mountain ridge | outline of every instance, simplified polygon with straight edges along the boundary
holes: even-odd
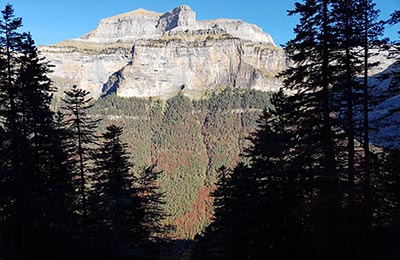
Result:
[[[54,67],[54,71],[49,75],[59,90],[58,97],[62,96],[63,91],[74,85],[90,91],[95,98],[106,95],[107,85],[113,85],[117,95],[126,96],[170,98],[184,87],[184,93],[195,98],[205,91],[227,86],[256,89],[267,91],[275,90],[281,86],[281,81],[272,78],[288,66],[284,51],[275,45],[271,36],[259,27],[240,20],[224,18],[204,21],[196,21],[196,14],[187,4],[175,8],[163,14],[141,9],[101,19],[96,29],[76,39],[67,40],[51,46],[41,46],[40,51]],[[114,81],[116,75],[122,76]]]

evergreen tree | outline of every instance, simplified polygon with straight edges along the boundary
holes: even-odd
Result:
[[[294,28],[295,38],[287,43],[286,49],[289,56],[294,62],[294,67],[288,69],[284,74],[284,81],[285,89],[295,92],[289,99],[291,109],[288,113],[289,127],[294,129],[289,147],[290,165],[284,174],[294,174],[298,180],[302,180],[299,184],[301,188],[296,188],[295,196],[300,200],[304,210],[297,212],[304,213],[303,225],[309,234],[309,242],[318,243],[317,250],[313,253],[317,256],[332,259],[339,257],[343,249],[343,230],[339,225],[341,215],[340,190],[339,182],[341,175],[342,163],[338,161],[339,157],[338,152],[343,150],[338,139],[340,133],[337,120],[337,104],[333,90],[342,72],[338,59],[337,52],[340,51],[335,33],[335,25],[333,1],[323,0],[305,0],[304,4],[296,3],[296,9],[288,13],[300,15],[300,23]]]
[[[379,11],[375,9],[375,4],[370,0],[363,0],[358,1],[359,21],[360,21],[359,26],[361,29],[361,34],[360,45],[363,51],[361,56],[363,61],[362,66],[363,81],[362,84],[362,112],[363,116],[362,129],[362,139],[364,155],[363,158],[363,177],[361,181],[364,194],[363,209],[364,213],[361,221],[363,229],[363,236],[369,238],[372,227],[376,224],[373,220],[373,186],[371,179],[372,169],[377,168],[373,164],[375,155],[372,154],[370,150],[370,140],[369,136],[370,128],[370,124],[369,113],[371,109],[371,98],[369,78],[369,69],[379,64],[379,62],[373,63],[370,62],[370,57],[374,55],[369,51],[372,49],[379,49],[382,42],[377,40],[383,33],[383,23],[378,20]]]
[[[291,102],[293,97],[286,96],[282,90],[272,96],[271,102],[275,105],[260,117],[258,131],[251,136],[252,145],[247,153],[251,163],[251,169],[256,172],[259,185],[259,208],[256,213],[259,217],[257,221],[259,226],[254,251],[254,259],[261,259],[265,257],[289,259],[295,257],[305,258],[304,252],[307,252],[304,242],[305,238],[301,238],[301,223],[310,212],[310,206],[307,201],[308,193],[308,188],[312,183],[313,172],[307,167],[298,169],[292,166],[299,165],[297,160],[303,160],[303,157],[291,154],[297,133],[290,120],[291,112],[295,107]]]
[[[46,75],[49,71],[48,65],[43,59],[39,57],[32,37],[28,34],[18,32],[18,28],[22,25],[20,18],[14,18],[12,5],[6,5],[0,23],[0,66],[1,70],[0,79],[2,83],[0,87],[1,110],[0,115],[4,129],[2,133],[1,148],[2,172],[1,181],[4,186],[4,194],[1,207],[3,215],[1,223],[1,237],[6,237],[5,242],[1,243],[0,250],[14,254],[35,257],[45,257],[55,254],[56,248],[52,238],[60,231],[65,219],[61,216],[67,216],[66,198],[69,175],[67,169],[62,170],[64,162],[54,158],[65,153],[57,141],[60,136],[55,127],[53,113],[50,109],[52,87],[50,79]],[[45,247],[47,250],[38,250]]]
[[[43,239],[37,241],[42,242],[37,248],[38,251],[47,254],[51,257],[62,259],[69,256],[75,249],[70,247],[79,227],[76,222],[74,199],[75,199],[75,193],[72,173],[74,169],[74,165],[69,161],[68,146],[69,131],[64,126],[65,121],[64,116],[59,111],[54,117],[51,126],[46,135],[45,142],[41,157],[46,162],[42,166],[43,171],[47,173],[43,182],[45,193],[45,202],[43,209],[45,215],[43,231],[48,233],[42,234]],[[47,248],[44,252],[43,248]]]
[[[45,162],[47,160],[40,160],[41,149],[44,149],[41,146],[45,139],[53,120],[53,113],[50,109],[50,106],[54,89],[51,85],[51,81],[47,75],[50,71],[47,63],[44,62],[44,58],[39,58],[35,44],[30,34],[24,34],[21,53],[20,62],[21,65],[18,70],[18,77],[16,81],[16,84],[21,91],[20,95],[21,119],[24,128],[22,131],[30,140],[33,151],[34,162],[36,171],[40,169],[39,161]]]
[[[213,193],[215,210],[214,214],[213,221],[206,229],[201,236],[197,236],[198,245],[194,254],[196,259],[247,259],[249,254],[250,246],[252,240],[251,236],[253,231],[250,227],[254,223],[251,218],[256,201],[251,200],[251,194],[254,194],[254,179],[250,177],[248,167],[243,164],[239,164],[231,173],[224,167],[219,168],[219,178],[216,189]]]
[[[157,181],[159,172],[155,171],[155,166],[148,167],[140,175],[135,177],[130,171],[132,165],[129,161],[129,157],[127,151],[127,145],[121,141],[122,128],[114,125],[110,125],[106,128],[106,132],[102,134],[102,142],[97,153],[96,160],[96,168],[94,174],[94,188],[91,194],[91,211],[92,223],[95,223],[93,231],[96,233],[102,232],[101,236],[106,237],[114,256],[125,257],[134,256],[144,258],[156,254],[147,250],[153,249],[156,238],[160,238],[165,231],[161,223],[163,217],[163,213],[160,207],[162,203],[162,194],[158,193]]]
[[[335,40],[333,27],[331,3],[327,0],[307,0],[302,4],[297,2],[295,10],[289,12],[289,15],[301,15],[300,22],[294,30],[296,36],[293,40],[289,41],[285,49],[295,64],[295,66],[287,70],[284,75],[286,77],[284,82],[287,89],[294,90],[299,97],[304,99],[300,105],[308,108],[308,115],[301,115],[300,119],[312,121],[313,125],[321,125],[317,129],[320,133],[319,140],[315,140],[321,144],[323,159],[323,165],[328,175],[337,179],[334,150],[333,121],[331,115],[334,110],[331,98],[331,89],[337,74],[337,69],[332,62],[336,45]]]
[[[18,131],[17,108],[17,96],[18,90],[15,83],[19,62],[18,54],[21,48],[20,43],[23,36],[17,31],[22,24],[21,18],[15,18],[13,9],[11,5],[7,5],[2,12],[2,16],[0,22],[0,94],[1,111],[0,112],[1,120],[4,126],[4,138],[2,155],[4,162],[2,181],[7,188],[7,192],[1,208],[8,210],[4,214],[2,224],[9,239],[7,249],[12,250],[23,250],[25,247],[24,222],[23,224],[24,215],[24,201],[22,189],[22,171],[21,167],[22,160],[20,152],[22,151],[20,144],[21,140],[20,131]]]
[[[88,189],[88,177],[90,170],[90,165],[89,163],[92,158],[92,152],[96,143],[97,139],[94,132],[95,132],[99,120],[92,119],[87,113],[87,110],[93,106],[91,97],[88,97],[90,93],[74,85],[70,91],[65,91],[65,98],[62,99],[64,103],[63,109],[65,114],[66,126],[69,131],[68,146],[70,157],[70,161],[75,163],[74,175],[75,187],[78,191],[76,198],[77,209],[82,218],[82,223],[83,231],[86,232],[88,221],[88,207],[87,203]]]
[[[166,216],[166,215],[162,207],[165,203],[164,198],[164,194],[160,191],[158,182],[161,172],[155,169],[158,165],[154,164],[147,167],[139,174],[136,185],[138,192],[138,196],[141,207],[141,209],[137,211],[144,213],[141,217],[137,219],[137,232],[136,237],[139,242],[138,243],[143,253],[143,259],[157,259],[160,249],[161,244],[165,239],[169,239],[169,235],[172,230],[174,230],[172,226],[166,225],[163,222]]]
[[[17,129],[17,98],[18,89],[15,81],[18,76],[18,66],[20,65],[19,54],[21,51],[21,43],[23,35],[17,31],[22,25],[22,18],[15,18],[13,7],[7,4],[5,8],[2,12],[2,19],[0,25],[0,43],[2,47],[1,50],[1,60],[0,64],[1,68],[1,85],[2,117],[5,117],[6,121],[9,125],[11,131],[16,133],[12,136],[13,148],[13,160],[16,156],[17,136],[16,137]],[[18,165],[14,161],[13,166]]]
[[[142,209],[137,197],[137,192],[133,185],[133,181],[132,174],[129,172],[132,165],[129,163],[126,148],[126,144],[121,142],[122,128],[114,125],[111,125],[106,127],[106,132],[102,134],[102,142],[97,153],[96,160],[96,168],[94,174],[94,193],[91,200],[96,202],[91,210],[94,223],[97,223],[94,228],[93,232],[105,232],[101,235],[107,237],[109,245],[116,255],[122,256],[132,250],[137,242],[135,235],[137,231],[135,231],[138,220],[138,216],[143,214],[138,210]]]
[[[139,197],[143,206],[144,212],[144,216],[142,220],[142,233],[141,237],[148,239],[156,239],[161,238],[167,234],[172,227],[163,226],[162,221],[165,217],[165,213],[163,211],[161,206],[164,204],[164,195],[159,189],[158,183],[159,177],[162,172],[156,170],[157,164],[152,165],[147,167],[140,173],[138,177],[138,181],[137,185],[139,190]]]
[[[23,254],[32,254],[38,243],[34,240],[36,232],[41,232],[42,225],[46,225],[45,216],[49,215],[43,210],[46,206],[45,183],[51,172],[45,170],[45,166],[49,161],[45,154],[45,148],[48,144],[46,137],[51,128],[52,118],[52,113],[49,108],[51,94],[50,81],[47,77],[48,67],[37,55],[37,50],[30,35],[19,33],[18,30],[22,23],[20,18],[14,18],[12,5],[7,5],[2,12],[2,19],[0,24],[1,64],[1,71],[0,76],[2,83],[0,89],[2,105],[0,115],[4,121],[5,135],[3,159],[5,163],[4,180],[9,187],[13,187],[12,192],[9,188],[8,202],[12,205],[9,217],[9,225],[4,225],[10,230],[9,241],[13,241],[9,249],[19,251]]]
[[[197,243],[194,252],[194,259],[229,259],[232,255],[232,245],[229,244],[227,235],[231,227],[233,226],[230,220],[233,216],[231,211],[233,210],[232,205],[232,186],[229,185],[230,179],[232,173],[224,165],[218,169],[218,179],[216,183],[216,188],[212,195],[214,199],[213,205],[214,207],[214,213],[212,222],[203,232],[203,233],[195,237]]]
[[[347,155],[347,165],[346,170],[347,180],[349,184],[349,189],[350,203],[353,204],[354,196],[353,192],[355,183],[355,114],[354,108],[356,97],[355,91],[357,86],[356,75],[361,72],[360,67],[361,62],[357,57],[357,48],[360,44],[357,39],[362,30],[356,26],[358,15],[357,11],[356,1],[351,1],[335,0],[332,7],[335,11],[333,13],[335,36],[337,39],[337,60],[340,67],[337,82],[334,90],[338,96],[338,112],[343,111],[345,115],[342,126],[345,131],[347,145],[346,149]]]

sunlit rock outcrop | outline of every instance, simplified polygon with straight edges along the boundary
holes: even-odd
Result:
[[[197,21],[195,12],[188,6],[183,5],[163,14],[140,9],[101,20],[96,29],[76,39],[69,40],[50,46],[39,47],[41,52],[54,66],[51,76],[60,93],[74,84],[90,91],[95,98],[113,92],[123,96],[157,97],[166,98],[182,90],[189,95],[200,95],[203,91],[228,86],[257,89],[266,91],[275,90],[281,86],[281,82],[274,75],[286,68],[286,58],[283,50],[275,46],[271,36],[258,27],[240,20],[228,19],[219,19],[207,21]]]

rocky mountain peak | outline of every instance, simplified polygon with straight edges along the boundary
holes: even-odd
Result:
[[[95,98],[113,92],[121,96],[137,96],[144,97],[153,96],[167,98],[175,94],[184,86],[186,92],[197,95],[202,92],[225,86],[251,88],[269,91],[279,88],[281,82],[273,77],[286,67],[286,58],[283,50],[276,47],[270,35],[257,26],[238,19],[219,19],[203,21],[196,20],[196,14],[188,5],[182,5],[162,14],[157,12],[140,9],[106,18],[101,19],[96,29],[76,39],[67,40],[52,46],[41,46],[41,52],[55,67],[50,76],[56,84],[61,94],[66,89],[74,84],[91,92]]]
[[[133,43],[138,40],[160,37],[164,33],[173,30],[194,30],[192,31],[206,30],[218,28],[223,30],[235,37],[255,42],[274,45],[274,43],[270,35],[257,26],[237,19],[219,19],[204,21],[200,21],[196,20],[196,14],[188,5],[182,5],[171,10],[163,14],[156,12],[146,10],[142,8],[129,12],[107,18],[101,19],[96,29],[74,40],[79,41],[84,41],[94,43],[113,43],[118,41],[129,42]]]
[[[188,6],[187,5],[183,5],[178,7],[177,7],[161,16],[159,21],[156,27],[161,31],[168,31],[173,29],[179,26],[194,27],[196,26],[196,15],[194,11]]]

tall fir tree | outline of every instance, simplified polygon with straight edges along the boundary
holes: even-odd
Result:
[[[66,189],[59,188],[68,186],[69,175],[67,171],[59,172],[64,162],[53,160],[56,155],[64,154],[54,139],[59,133],[55,134],[54,115],[50,108],[51,97],[53,90],[50,79],[46,76],[49,71],[49,65],[39,56],[33,40],[30,34],[17,32],[22,23],[20,18],[14,18],[12,5],[7,5],[2,12],[2,19],[0,23],[0,55],[0,79],[2,83],[0,89],[1,108],[0,115],[4,129],[2,137],[2,170],[1,181],[4,186],[4,194],[6,199],[2,200],[2,207],[4,214],[1,223],[1,237],[5,238],[5,243],[1,243],[0,250],[12,254],[34,257],[47,257],[55,253],[49,245],[55,245],[52,238],[62,225],[60,216],[66,215]],[[37,250],[43,247],[47,250]],[[56,175],[63,176],[62,180]],[[57,196],[50,197],[56,192]]]
[[[62,107],[65,114],[65,123],[66,127],[69,132],[68,141],[68,148],[70,156],[69,160],[75,164],[74,175],[75,187],[78,191],[76,195],[77,211],[81,216],[83,232],[86,232],[88,225],[88,207],[87,203],[89,186],[88,181],[91,169],[90,162],[93,158],[93,153],[97,140],[95,133],[99,120],[93,119],[88,115],[87,110],[93,106],[92,99],[89,95],[90,93],[74,85],[71,90],[65,92],[65,98],[62,99],[64,103],[63,107]]]
[[[294,130],[291,142],[291,165],[287,173],[298,172],[300,178],[304,180],[302,184],[303,190],[297,195],[304,205],[304,209],[308,211],[304,224],[310,233],[310,238],[316,239],[319,251],[315,253],[328,259],[338,257],[343,248],[343,230],[338,229],[336,225],[341,217],[340,190],[339,182],[341,175],[338,151],[344,149],[337,146],[339,135],[337,117],[337,104],[334,98],[333,89],[341,73],[341,69],[337,59],[338,46],[336,40],[333,1],[323,0],[306,0],[303,4],[297,3],[294,10],[289,12],[290,15],[300,15],[300,21],[294,30],[295,38],[287,43],[286,49],[289,56],[294,62],[294,66],[288,69],[284,74],[284,81],[285,89],[295,92],[290,98],[292,105],[291,117],[288,117]]]
[[[356,2],[352,0],[348,1],[337,0],[333,2],[332,7],[335,11],[333,13],[335,36],[337,39],[336,44],[337,60],[339,67],[336,83],[334,85],[334,95],[338,96],[337,107],[338,112],[344,113],[344,119],[341,125],[345,132],[346,140],[347,165],[346,169],[347,181],[350,187],[348,192],[351,205],[353,202],[354,196],[353,192],[355,183],[355,135],[355,113],[354,109],[355,105],[357,84],[356,78],[357,74],[361,72],[360,65],[361,61],[357,57],[357,48],[361,44],[357,40],[358,35],[363,31],[356,26],[357,20],[357,9]]]
[[[20,114],[24,129],[22,130],[26,136],[30,140],[33,151],[34,162],[36,171],[40,169],[39,161],[45,162],[47,160],[40,160],[40,155],[43,148],[41,145],[43,143],[47,133],[52,124],[53,118],[53,113],[50,108],[52,98],[52,94],[55,90],[50,79],[47,75],[50,71],[48,64],[44,60],[44,58],[39,58],[38,52],[34,42],[30,34],[24,34],[23,40],[21,43],[22,48],[21,51],[20,63],[21,65],[18,70],[18,77],[15,84],[24,92],[20,94],[20,105],[21,109]]]
[[[46,217],[42,220],[45,222],[42,228],[42,239],[37,239],[41,244],[36,247],[38,251],[44,253],[47,257],[62,259],[69,258],[69,254],[75,250],[71,245],[79,228],[77,219],[74,213],[76,209],[75,204],[75,195],[73,175],[74,165],[69,161],[68,146],[69,131],[65,127],[64,115],[59,112],[54,116],[51,126],[46,134],[44,145],[42,148],[40,159],[46,161],[41,163],[41,168],[45,173],[43,182],[45,203],[43,206],[43,211]]]
[[[375,7],[375,3],[371,0],[359,0],[361,1],[356,1],[358,5],[358,14],[359,23],[358,25],[361,30],[359,42],[362,50],[361,58],[362,62],[362,72],[363,78],[361,92],[362,90],[362,113],[363,117],[362,126],[362,139],[363,153],[363,176],[361,180],[364,192],[364,214],[362,222],[363,224],[365,237],[366,236],[373,224],[373,219],[372,198],[373,194],[371,179],[371,170],[375,166],[370,164],[373,160],[373,156],[370,150],[370,124],[369,113],[373,102],[371,102],[371,85],[369,81],[369,71],[372,67],[377,66],[379,62],[372,63],[370,58],[374,55],[371,50],[375,49],[375,50],[379,49],[383,42],[378,39],[382,36],[384,28],[382,22],[378,21],[379,11]]]
[[[4,137],[7,141],[3,143],[2,159],[4,162],[4,166],[2,179],[8,190],[7,194],[4,194],[5,198],[4,203],[9,205],[3,205],[2,208],[8,209],[3,219],[3,225],[9,238],[7,248],[12,250],[17,248],[23,250],[25,237],[23,228],[24,200],[21,187],[22,180],[21,171],[21,163],[22,159],[20,153],[21,149],[20,144],[20,137],[18,129],[17,114],[17,94],[18,90],[15,81],[17,74],[19,59],[18,54],[21,48],[20,43],[23,36],[17,31],[22,25],[21,18],[15,18],[13,9],[11,5],[6,5],[5,9],[1,11],[2,15],[0,25],[0,72],[0,88],[1,110],[0,114],[5,130]]]
[[[165,203],[164,200],[164,195],[161,191],[158,183],[160,176],[163,173],[157,169],[157,165],[154,164],[147,167],[139,173],[137,181],[137,186],[139,193],[139,197],[143,206],[144,212],[144,216],[142,220],[142,232],[143,232],[141,236],[147,239],[154,240],[167,236],[172,227],[163,225],[162,222],[166,216],[161,206]]]
[[[142,259],[148,258],[156,252],[145,251],[152,249],[156,238],[160,237],[164,233],[164,229],[161,224],[163,217],[163,213],[160,207],[162,202],[162,196],[157,190],[157,180],[159,172],[155,171],[155,166],[146,168],[139,176],[135,176],[130,170],[132,165],[129,161],[129,156],[127,150],[127,144],[122,142],[121,137],[123,132],[122,128],[112,124],[106,127],[106,132],[102,134],[102,141],[96,155],[96,167],[93,178],[94,188],[91,194],[91,217],[94,224],[95,233],[100,231],[102,236],[106,238],[107,243],[115,258],[117,254],[120,258],[139,257]]]
[[[162,173],[162,171],[157,170],[157,164],[152,164],[140,172],[137,177],[137,182],[135,185],[137,189],[139,201],[142,208],[139,212],[143,212],[142,218],[138,218],[137,238],[140,242],[138,243],[143,253],[143,259],[158,259],[160,248],[163,242],[164,241],[170,239],[169,235],[174,229],[172,225],[167,225],[163,222],[167,216],[163,210],[163,206],[165,203],[165,198],[164,193],[161,192],[159,185],[159,178]]]

